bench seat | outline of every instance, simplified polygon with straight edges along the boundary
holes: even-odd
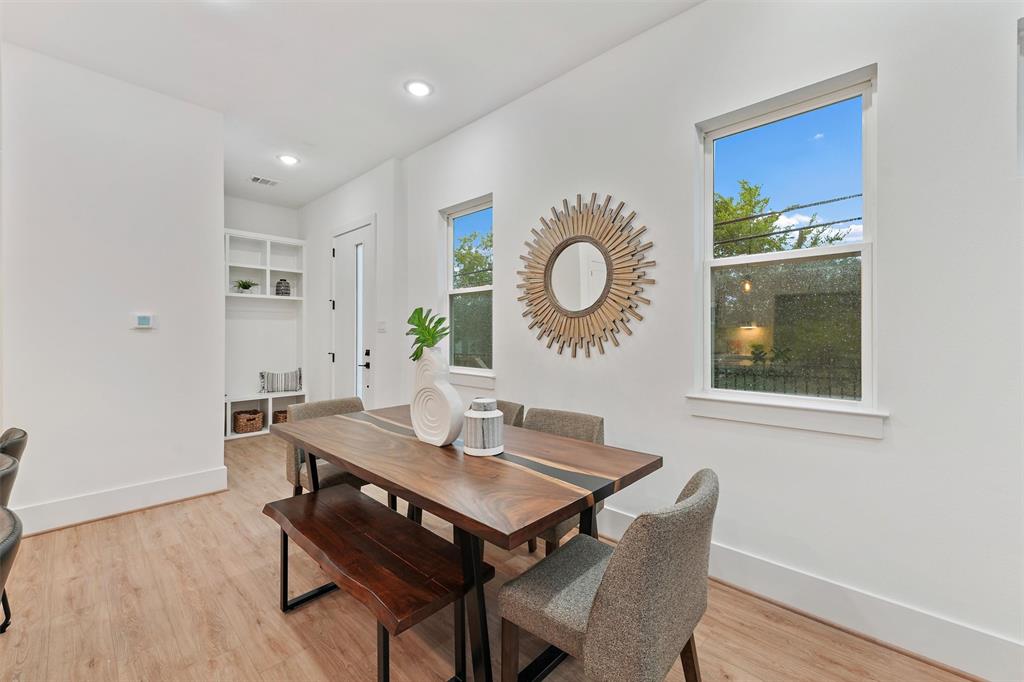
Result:
[[[392,635],[397,635],[463,596],[470,588],[463,576],[462,555],[458,547],[353,488],[343,484],[265,504],[263,512],[277,522],[285,533],[315,560],[334,583],[357,599],[372,611],[379,623]],[[494,567],[484,563],[484,578],[489,581],[494,575]]]

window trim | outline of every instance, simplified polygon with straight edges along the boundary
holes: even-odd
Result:
[[[492,283],[488,285],[458,288],[454,288],[454,219],[489,208],[493,208],[493,196],[489,194],[469,201],[458,204],[441,212],[444,221],[445,235],[445,290],[444,304],[446,316],[451,327],[451,295],[475,293],[490,291],[492,298],[492,312],[494,297],[494,276],[492,259]],[[453,383],[479,387],[480,381],[495,378],[494,368],[486,369],[449,364]],[[492,365],[494,360],[493,345],[493,313],[492,316]],[[448,353],[450,357],[450,345],[453,338],[453,333],[448,340]],[[465,382],[459,381],[459,377],[466,377]],[[492,218],[492,236],[494,229]]]
[[[878,438],[882,438],[882,422],[889,414],[877,408],[877,387],[875,303],[876,162],[876,120],[877,95],[875,66],[870,66],[696,125],[702,170],[698,176],[699,220],[697,263],[700,297],[700,340],[697,345],[696,388],[686,396],[693,415]],[[831,398],[712,388],[713,371],[711,314],[712,270],[747,263],[800,260],[844,253],[861,253],[861,399],[857,401]],[[863,238],[862,242],[714,259],[714,141],[721,138],[857,96],[862,98],[862,144]]]

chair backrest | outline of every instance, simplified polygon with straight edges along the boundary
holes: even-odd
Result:
[[[692,476],[672,507],[639,515],[627,529],[610,559],[595,598],[588,622],[583,656],[586,675],[600,680],[623,679],[651,682],[663,680],[706,609],[709,555],[712,525],[719,494],[718,478],[711,469],[703,469]]]
[[[28,436],[27,432],[19,428],[9,428],[0,435],[0,454],[4,454],[12,457],[20,462],[26,446]]]
[[[582,413],[540,408],[531,408],[526,414],[523,426],[528,429],[576,439],[598,444],[604,444],[604,421],[603,417]]]
[[[362,401],[359,397],[351,397],[302,403],[288,405],[288,421],[290,422],[362,411],[364,407]],[[300,485],[301,468],[305,460],[304,455],[296,447],[288,447],[289,454],[286,460],[286,478],[294,485]]]
[[[19,461],[10,456],[6,455],[0,454],[0,507],[8,507],[15,478],[16,478],[19,466]]]
[[[290,405],[288,409],[288,421],[295,421],[362,411],[364,409],[362,401],[359,397],[350,397],[302,403]]]
[[[525,407],[521,404],[509,401],[497,400],[497,409],[503,412],[503,423],[508,426],[514,426],[519,427],[523,426]]]

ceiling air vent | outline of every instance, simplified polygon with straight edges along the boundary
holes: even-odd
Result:
[[[271,187],[279,184],[279,181],[254,175],[250,177],[250,181],[254,184]]]

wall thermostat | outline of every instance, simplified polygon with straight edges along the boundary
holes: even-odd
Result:
[[[155,326],[155,316],[150,313],[133,313],[133,329],[153,329]]]

